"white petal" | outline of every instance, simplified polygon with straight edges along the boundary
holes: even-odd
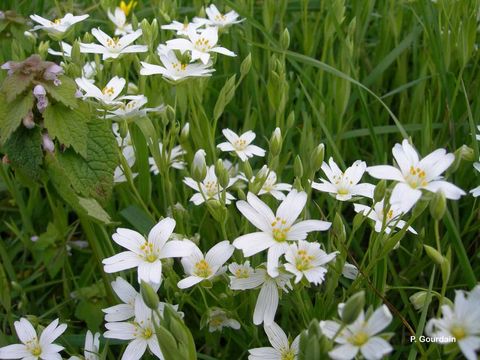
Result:
[[[206,254],[205,259],[208,264],[213,267],[221,267],[232,255],[234,251],[234,245],[233,247],[227,239],[217,244],[210,249]]]
[[[316,231],[326,231],[331,227],[331,223],[329,222],[317,220],[308,220],[302,221],[297,223],[293,225],[288,233],[287,238],[289,240],[304,240],[309,232]]]
[[[179,241],[181,240],[169,240],[165,245],[162,250],[160,254],[160,258],[185,257],[190,256],[194,249],[194,245],[191,241],[187,240]]]
[[[284,331],[274,322],[269,325],[264,325],[264,329],[271,344],[275,349],[280,350],[287,348],[289,348],[289,344],[288,339]]]
[[[273,323],[278,304],[279,299],[278,294],[278,290],[275,282],[271,281],[265,282],[260,291],[256,304],[253,317],[253,321],[255,325],[259,325],[263,322],[267,325]]]
[[[21,318],[19,321],[15,321],[14,325],[18,337],[20,341],[24,343],[28,342],[37,337],[36,331],[35,330],[30,322],[25,318]]]
[[[27,349],[25,345],[21,344],[14,344],[3,347],[0,348],[0,359],[16,359],[25,358],[29,356],[31,356],[31,352]]]
[[[408,184],[402,183],[398,183],[394,188],[391,195],[390,201],[391,205],[398,208],[401,212],[405,213],[409,211],[416,203],[421,197],[422,193],[420,190],[411,188]]]
[[[457,200],[462,196],[466,194],[463,190],[456,186],[446,181],[442,181],[441,180],[437,181],[433,181],[428,184],[425,188],[427,190],[434,192],[441,190],[444,194],[447,199]]]
[[[389,325],[392,320],[392,315],[386,305],[382,305],[382,306],[375,310],[372,315],[368,318],[367,323],[365,327],[365,331],[371,336],[377,334],[383,330],[383,329]]]
[[[358,352],[358,348],[349,343],[344,344],[336,347],[328,353],[330,357],[334,360],[349,360],[354,358]]]
[[[197,284],[205,279],[202,278],[197,276],[190,276],[186,278],[179,281],[177,285],[179,289],[185,289]]]
[[[234,240],[233,246],[243,251],[245,257],[248,257],[258,253],[268,248],[276,243],[271,235],[264,232],[256,232],[241,236]]]
[[[373,337],[365,344],[361,348],[361,352],[365,359],[370,360],[370,359],[375,360],[379,360],[392,351],[393,349],[389,343],[385,340],[379,337]]]
[[[147,342],[144,340],[136,339],[129,343],[124,352],[121,359],[124,360],[137,360],[141,359],[146,350],[147,346]]]
[[[171,235],[175,227],[176,223],[174,219],[168,217],[163,219],[154,226],[150,231],[148,237],[148,242],[154,244],[155,248],[161,250]]]
[[[149,262],[145,261],[140,263],[138,267],[138,282],[140,283],[142,280],[148,283],[160,284],[161,280],[162,270],[162,262],[158,259],[153,262]]]
[[[396,168],[392,166],[386,165],[379,165],[377,166],[372,166],[367,168],[366,170],[369,174],[371,176],[378,179],[382,179],[400,181],[400,182],[405,180],[401,172]]]

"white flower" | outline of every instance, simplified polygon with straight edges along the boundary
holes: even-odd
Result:
[[[291,274],[280,273],[277,277],[273,278],[268,275],[267,271],[261,268],[253,270],[248,261],[241,265],[234,263],[229,266],[229,271],[234,275],[230,277],[230,288],[233,290],[242,290],[253,289],[261,287],[254,310],[253,321],[255,325],[259,325],[264,322],[267,325],[273,323],[278,305],[279,301],[279,289],[285,292],[292,288],[290,281]]]
[[[106,115],[106,118],[110,118],[129,119],[136,118],[144,116],[149,112],[156,112],[160,111],[164,109],[164,105],[154,108],[142,108],[148,101],[147,97],[143,95],[128,95],[120,98],[117,100],[123,100],[115,110],[108,110],[109,114]]]
[[[299,283],[304,276],[312,284],[318,285],[322,283],[327,272],[327,269],[323,266],[334,259],[338,252],[335,252],[328,254],[321,249],[319,243],[312,243],[302,240],[297,243],[290,244],[285,254],[285,259],[289,262],[284,265],[286,270],[296,276],[295,283]]]
[[[52,21],[44,18],[37,15],[31,15],[30,18],[34,21],[41,25],[34,26],[33,31],[41,29],[52,35],[57,35],[65,33],[72,25],[79,22],[84,20],[90,16],[88,14],[79,16],[75,16],[68,12],[63,18],[56,19]]]
[[[176,169],[181,170],[185,169],[186,163],[179,158],[183,157],[187,152],[179,145],[172,148],[170,152],[163,153],[163,144],[159,142],[159,149],[160,153],[164,158],[168,166]],[[159,170],[155,161],[153,157],[149,157],[150,171],[155,175],[159,175]]]
[[[275,215],[270,208],[255,195],[249,192],[247,196],[247,201],[238,201],[236,204],[240,212],[256,227],[261,231],[248,234],[239,237],[232,243],[236,248],[243,250],[244,256],[248,257],[268,249],[267,269],[270,276],[274,277],[278,275],[278,258],[288,250],[288,241],[305,240],[309,232],[316,231],[322,231],[330,229],[331,223],[318,220],[307,220],[294,223],[304,208],[307,200],[307,194],[293,189],[283,201],[278,208]]]
[[[116,280],[111,283],[112,288],[117,295],[123,303],[106,308],[101,310],[105,313],[105,321],[110,322],[115,322],[128,320],[134,316],[134,307],[136,298],[141,295],[134,289],[134,287],[121,277],[117,277]],[[154,289],[158,290],[156,285]]]
[[[218,148],[223,151],[234,151],[239,157],[243,162],[254,156],[258,156],[263,157],[265,154],[265,150],[255,145],[250,144],[255,139],[256,135],[253,131],[248,131],[239,136],[235,133],[229,129],[224,129],[222,132],[228,142],[224,142],[217,145]]]
[[[350,200],[354,196],[362,196],[372,198],[375,186],[367,183],[359,183],[367,167],[365,161],[356,160],[351,167],[347,168],[343,173],[331,157],[329,160],[329,166],[324,161],[321,167],[328,180],[321,178],[321,183],[312,182],[312,188],[325,192],[336,194],[336,199],[342,201]]]
[[[237,320],[229,318],[227,314],[224,310],[220,309],[215,309],[210,311],[208,316],[208,320],[209,332],[220,331],[225,327],[229,327],[236,330],[240,329],[240,324]]]
[[[130,168],[134,165],[136,161],[136,157],[134,147],[131,145],[127,145],[122,148],[122,154],[125,159],[128,166]],[[114,181],[115,183],[119,183],[126,182],[127,180],[123,166],[124,165],[121,165],[117,166],[114,172]],[[133,172],[132,177],[136,177],[139,173],[134,173]]]
[[[223,266],[227,260],[231,257],[234,251],[234,248],[227,239],[212,247],[204,256],[200,249],[195,245],[193,251],[190,256],[183,257],[181,261],[185,272],[189,276],[179,281],[177,285],[180,289],[185,289],[197,284],[202,281],[210,279],[224,271]]]
[[[163,355],[161,351],[155,331],[154,318],[152,315],[152,310],[147,307],[143,302],[140,297],[137,297],[135,301],[135,318],[133,322],[112,322],[105,325],[108,330],[104,333],[104,337],[108,338],[124,340],[131,340],[124,352],[121,359],[124,360],[136,360],[141,359],[147,348],[159,359],[163,359]]]
[[[93,79],[97,73],[97,66],[95,61],[89,61],[91,62],[86,62],[82,68],[82,76],[87,79],[91,82],[94,83],[94,81]],[[99,68],[102,69],[103,69],[103,65],[100,64]]]
[[[201,63],[184,63],[178,59],[174,51],[161,48],[164,50],[159,51],[159,56],[163,66],[151,64],[145,62],[141,62],[142,67],[140,70],[140,75],[150,75],[159,74],[172,81],[179,81],[191,77],[204,77],[211,76],[211,73],[215,71],[211,66],[211,61],[205,64]]]
[[[162,25],[160,29],[167,30],[172,30],[176,31],[176,34],[180,36],[188,36],[189,31],[194,31],[196,32],[199,27],[203,25],[204,24],[196,23],[187,23],[189,22],[182,23],[177,21],[173,21],[172,23],[166,25]]]
[[[84,354],[83,360],[100,360],[99,352],[100,334],[101,333],[98,333],[92,334],[92,332],[88,330],[86,333],[85,341]],[[81,358],[76,356],[73,356],[68,359],[71,360],[82,360]]]
[[[329,352],[330,357],[335,360],[347,360],[355,358],[359,350],[365,359],[370,360],[378,360],[382,358],[393,350],[391,346],[383,337],[375,336],[388,326],[392,320],[392,316],[388,308],[383,305],[375,310],[369,318],[365,320],[365,312],[362,310],[358,317],[352,324],[344,326],[339,332],[343,325],[334,321],[320,321],[320,327],[324,335],[341,345],[339,345]],[[345,304],[339,304],[339,309],[344,305]]]
[[[61,50],[63,51],[56,51],[50,48],[47,50],[49,54],[56,56],[63,56],[69,58],[71,57],[72,46],[69,44],[62,41],[61,44]]]
[[[193,243],[187,240],[182,241],[178,240],[169,240],[170,237],[176,224],[175,220],[167,217],[162,220],[152,228],[148,235],[147,239],[138,232],[124,228],[118,228],[116,233],[112,234],[112,239],[118,244],[129,250],[118,254],[103,260],[104,267],[104,271],[108,273],[112,273],[138,267],[138,282],[142,280],[148,283],[159,284],[161,280],[162,272],[162,264],[161,259],[176,257],[181,257],[190,255],[194,247]]]
[[[87,98],[91,97],[101,102],[103,105],[108,106],[118,105],[122,103],[117,99],[117,98],[124,87],[126,82],[124,78],[120,78],[116,76],[111,79],[103,89],[100,89],[93,84],[86,78],[76,78],[75,80],[77,84],[85,93],[82,97]]]
[[[264,166],[261,171],[265,171],[265,173],[268,173],[267,177],[262,186],[262,187],[258,193],[258,195],[261,195],[269,193],[278,200],[284,200],[285,196],[282,191],[291,191],[292,187],[290,184],[284,183],[277,183],[277,176],[275,172],[271,170]]]
[[[476,360],[478,356],[474,353],[480,348],[480,287],[478,284],[469,294],[462,291],[456,291],[455,300],[453,307],[449,305],[442,305],[442,318],[438,319],[430,319],[427,324],[425,330],[428,335],[443,338],[448,342],[448,339],[455,338],[458,346],[467,360]]]
[[[53,343],[59,336],[63,334],[67,327],[67,324],[59,324],[58,318],[51,322],[42,332],[39,339],[33,325],[25,318],[21,318],[19,321],[15,321],[14,325],[18,337],[22,344],[14,344],[5,346],[0,348],[0,359],[14,359],[35,360],[39,359],[46,360],[61,360],[62,358],[59,352],[63,350],[63,347]]]
[[[480,196],[480,186],[477,186],[477,187],[471,190],[470,189],[470,193],[472,194],[472,196],[476,197]],[[477,162],[473,164],[473,165],[476,171],[480,173],[480,162]],[[480,135],[476,135],[479,136],[480,136]]]
[[[139,29],[132,33],[125,35],[120,38],[116,37],[112,38],[98,28],[91,30],[92,35],[99,41],[101,45],[92,43],[80,43],[80,51],[83,53],[91,53],[102,54],[102,59],[105,60],[111,58],[118,58],[121,54],[130,53],[139,53],[146,52],[149,48],[145,45],[130,45],[142,35],[142,30]]]
[[[116,7],[114,12],[113,15],[109,9],[108,12],[108,17],[114,24],[116,29],[114,34],[117,35],[125,35],[133,32],[133,30],[132,25],[127,23],[126,18],[126,16],[124,12],[120,7]]]
[[[191,51],[191,62],[200,59],[204,65],[210,61],[210,53],[213,52],[219,53],[228,56],[236,56],[233,52],[223,47],[216,46],[218,41],[218,29],[215,27],[209,27],[198,32],[191,30],[188,33],[188,40],[179,38],[167,41],[167,46],[172,49],[180,50],[182,54],[186,51]]]
[[[186,185],[197,191],[190,199],[195,205],[200,205],[206,200],[214,199],[216,200],[220,200],[224,190],[218,183],[217,178],[215,174],[215,169],[214,165],[210,165],[212,166],[207,167],[207,171],[206,175],[204,179],[201,183],[198,183],[190,177],[186,177],[183,181]],[[231,200],[236,199],[230,193],[226,192],[225,197],[225,203],[230,204]],[[230,178],[227,188],[231,186],[237,180]]]
[[[342,275],[348,279],[353,280],[355,280],[357,277],[359,272],[357,267],[354,265],[347,262],[346,261],[343,267],[342,274]]]
[[[428,155],[424,158],[420,160],[418,154],[413,146],[409,144],[408,140],[404,139],[401,145],[397,143],[392,150],[393,155],[399,168],[391,166],[384,165],[368,167],[367,171],[371,176],[381,179],[394,180],[398,182],[393,189],[390,202],[393,204],[397,204],[402,212],[408,212],[422,195],[421,188],[435,193],[439,190],[443,191],[446,198],[456,200],[466,193],[463,190],[452,184],[443,180],[442,173],[447,170],[454,161],[455,157],[452,153],[447,154],[445,149],[438,149]]]
[[[299,350],[300,335],[298,335],[290,345],[286,333],[274,322],[268,325],[264,325],[264,329],[267,336],[272,347],[266,347],[250,349],[249,352],[250,354],[248,358],[250,360],[296,360]]]
[[[385,215],[385,210],[384,200],[381,200],[373,205],[371,208],[367,206],[360,204],[354,204],[354,209],[357,213],[361,213],[369,218],[375,222],[375,232],[381,232],[383,228],[383,223],[385,220],[385,227],[384,231],[389,234],[394,226],[401,229],[406,225],[406,221],[400,220],[402,213],[397,204],[393,204],[389,205],[388,210]],[[418,234],[410,225],[407,230],[414,234]]]
[[[239,14],[234,11],[233,10],[225,14],[221,14],[215,5],[211,4],[210,6],[205,9],[206,14],[209,19],[200,18],[196,17],[193,19],[194,23],[201,25],[215,26],[216,27],[221,28],[230,26],[234,24],[242,22],[245,19],[238,19]]]

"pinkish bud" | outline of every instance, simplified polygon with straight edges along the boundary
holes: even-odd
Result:
[[[25,127],[29,129],[31,129],[35,127],[34,116],[32,111],[30,109],[26,116],[22,119],[22,122]]]
[[[44,150],[49,152],[53,153],[55,148],[54,144],[48,133],[44,133],[43,135],[42,133],[42,146]]]
[[[82,98],[83,96],[83,94],[80,89],[77,89],[75,93],[75,97],[78,98]]]
[[[33,93],[37,100],[40,100],[40,98],[45,97],[46,93],[46,92],[45,88],[41,85],[39,84],[34,87]]]
[[[52,81],[56,80],[58,76],[63,74],[63,68],[60,66],[56,64],[51,64],[53,65],[48,66],[44,73],[43,77],[45,80],[49,80]]]

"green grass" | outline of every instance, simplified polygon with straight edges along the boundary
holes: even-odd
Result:
[[[218,56],[213,77],[171,85],[158,76],[141,77],[139,59],[134,55],[106,64],[97,79],[101,84],[114,75],[124,76],[148,97],[151,107],[164,103],[175,109],[170,118],[154,115],[147,121],[139,119],[128,124],[135,146],[137,161],[133,169],[139,176],[114,187],[111,195],[101,205],[112,221],[109,225],[101,224],[72,206],[55,184],[44,160],[40,177],[33,181],[20,175],[13,164],[0,165],[0,346],[15,342],[12,323],[22,316],[35,315],[43,325],[58,317],[70,326],[61,342],[71,354],[83,347],[85,329],[105,331],[100,310],[117,302],[109,284],[116,276],[103,273],[102,259],[121,251],[110,237],[117,227],[129,227],[145,234],[161,217],[172,216],[178,221],[175,231],[191,238],[199,234],[200,248],[205,250],[224,239],[223,226],[230,241],[253,230],[232,203],[225,209],[224,224],[214,218],[205,205],[195,206],[187,200],[193,193],[181,182],[190,170],[163,169],[156,177],[149,172],[148,155],[157,151],[144,140],[149,136],[173,146],[181,142],[187,152],[185,159],[189,165],[197,148],[207,150],[207,164],[214,164],[217,158],[232,158],[214,148],[224,140],[221,130],[227,127],[239,133],[252,129],[258,135],[254,143],[268,150],[271,131],[280,126],[284,138],[280,157],[255,158],[249,162],[255,173],[266,163],[276,171],[282,182],[302,184],[308,191],[311,178],[310,156],[315,146],[325,143],[325,159],[331,156],[342,168],[361,158],[369,165],[392,164],[391,147],[408,137],[423,156],[440,147],[456,153],[458,162],[447,172],[448,179],[466,191],[478,186],[479,179],[471,164],[479,159],[479,145],[474,136],[480,117],[480,88],[477,14],[480,10],[480,0],[397,1],[219,0],[217,6],[234,9],[246,20],[221,36],[221,44],[238,55],[234,58]],[[440,293],[453,300],[455,289],[471,290],[476,284],[480,273],[478,200],[469,195],[447,203],[448,209],[437,227],[428,209],[411,218],[418,235],[400,232],[401,244],[397,250],[381,251],[386,242],[398,239],[377,237],[367,220],[355,229],[352,203],[340,203],[323,192],[311,191],[304,218],[333,220],[337,214],[345,227],[346,239],[334,231],[310,235],[308,240],[321,242],[327,251],[341,251],[337,263],[329,268],[325,283],[318,287],[297,287],[289,294],[283,294],[275,321],[293,338],[315,320],[335,318],[337,305],[359,290],[366,290],[367,306],[388,303],[395,318],[387,330],[394,333],[392,359],[443,358],[445,348],[434,344],[410,344],[410,333],[422,334],[426,321],[438,313]],[[253,325],[251,320],[257,292],[234,294],[222,280],[209,289],[198,287],[182,291],[175,286],[184,274],[179,261],[166,266],[160,299],[179,305],[196,342],[199,359],[247,358],[248,349],[269,345],[262,328]],[[112,1],[4,1],[1,6],[26,18],[34,13],[50,18],[69,12],[90,14],[90,18],[78,25],[74,34],[82,40],[86,32],[97,25],[110,34],[114,31],[103,9],[114,6]],[[134,11],[137,21],[157,19],[159,25],[197,15],[205,1],[140,1]],[[34,53],[45,54],[46,34],[39,32],[36,43],[16,40],[28,26],[19,24],[16,29],[0,31],[0,62],[23,59]],[[211,334],[199,325],[208,305],[229,309],[242,324],[241,331],[226,330]],[[217,121],[214,116],[217,99],[225,82],[236,74],[235,93]],[[450,275],[448,280],[425,252],[423,245],[439,248],[444,256],[451,249]],[[353,282],[339,275],[344,260],[362,265],[360,277]],[[421,289],[427,291],[433,302],[416,312],[408,298]],[[157,45],[173,37],[171,31],[160,30],[148,53],[139,58],[152,57]],[[110,344],[103,353],[105,360],[118,358],[122,346]],[[251,70],[241,78],[240,64],[251,53]],[[66,250],[73,240],[88,241],[88,248]],[[294,160],[299,155],[304,169],[302,176],[295,172]],[[181,139],[180,130],[189,121],[189,139]],[[126,271],[124,277],[136,284],[136,273]],[[459,156],[462,144],[471,148],[468,156]],[[268,196],[262,199],[275,208],[278,201]],[[79,71],[73,67],[66,74],[74,78]],[[239,199],[248,190],[231,191]],[[257,265],[263,260],[262,254],[251,259]],[[233,259],[241,262],[241,252],[236,250]],[[31,242],[32,235],[41,237],[38,243]]]

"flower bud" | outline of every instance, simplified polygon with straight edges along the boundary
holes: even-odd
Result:
[[[229,182],[229,176],[228,172],[225,168],[222,160],[218,159],[215,165],[215,173],[217,177],[218,181],[218,182],[222,188],[226,188],[228,186]]]
[[[381,179],[375,187],[374,192],[374,200],[375,202],[379,202],[383,199],[384,199],[386,191],[386,181]]]
[[[289,48],[290,42],[290,35],[288,29],[289,28],[285,28],[281,36],[280,42],[283,49],[286,50]]]
[[[141,281],[140,290],[142,298],[144,302],[150,309],[155,310],[158,308],[159,303],[159,299],[158,295],[154,289],[149,284],[144,281]]]
[[[274,131],[270,140],[270,151],[274,157],[279,154],[280,154],[282,146],[282,136],[280,128],[277,127]]]
[[[442,219],[446,210],[446,199],[444,194],[443,191],[439,190],[434,194],[434,196],[430,201],[430,207],[429,205],[430,212],[434,220],[438,221]]]
[[[344,224],[342,219],[340,215],[337,213],[334,218],[334,220],[332,226],[332,232],[335,237],[341,241],[339,242],[344,242],[346,239],[346,233]]]
[[[34,96],[38,99],[37,100],[42,97],[46,95],[46,91],[44,87],[41,85],[39,84],[35,86],[33,92]]]
[[[294,173],[297,178],[302,178],[303,174],[303,165],[301,159],[299,155],[298,154],[295,158],[294,163]]]
[[[428,293],[425,291],[419,291],[410,296],[409,299],[412,304],[417,311],[422,309],[424,306],[430,304],[431,300],[426,305],[427,297]]]
[[[288,117],[287,118],[287,123],[286,121],[287,127],[289,129],[294,125],[295,121],[295,115],[294,111],[291,111]]]
[[[44,71],[43,78],[48,81],[53,81],[58,80],[57,77],[63,74],[64,71],[62,67],[56,64],[50,64],[52,65],[48,66],[46,70]]]
[[[200,149],[195,153],[192,165],[191,173],[192,177],[195,181],[201,182],[206,176],[207,170],[205,158],[206,154],[204,150]]]
[[[348,325],[352,323],[357,319],[364,307],[365,303],[365,291],[360,291],[349,298],[341,310],[341,318],[344,323]]]
[[[30,109],[27,114],[22,120],[23,125],[27,128],[30,129],[34,128],[35,127],[34,116],[32,111]]]
[[[314,173],[318,171],[320,169],[324,159],[324,144],[319,144],[313,151],[310,160],[310,165],[311,169]]]
[[[181,130],[180,137],[180,142],[184,143],[188,141],[190,130],[190,126],[188,122],[187,121]]]
[[[48,134],[49,133],[45,133],[43,134],[42,135],[42,146],[44,150],[48,152],[53,153],[55,149],[55,146],[52,140]]]
[[[240,68],[241,77],[243,77],[247,75],[251,67],[251,61],[252,63],[251,57],[251,53],[249,53],[246,58],[242,61]]]
[[[426,245],[423,245],[426,252],[428,256],[436,265],[441,266],[445,260],[444,256],[440,255],[442,254],[434,248],[430,246]]]
[[[246,161],[242,163],[242,165],[243,171],[246,177],[249,181],[252,179],[253,175],[253,171],[251,167],[249,162],[247,161]]]

